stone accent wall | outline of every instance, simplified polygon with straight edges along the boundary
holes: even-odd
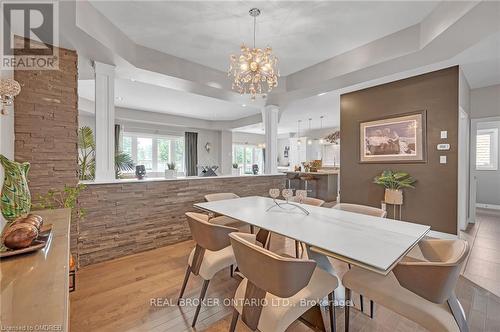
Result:
[[[59,70],[14,70],[14,78],[22,85],[21,93],[14,99],[15,161],[28,161],[31,165],[29,176],[29,186],[33,201],[36,202],[38,195],[47,193],[49,189],[61,190],[65,185],[76,185],[78,181],[77,170],[77,132],[78,124],[77,117],[78,113],[77,106],[78,99],[77,90],[77,55],[75,51],[64,49],[59,49]],[[76,236],[72,236],[72,248],[76,248]],[[74,221],[72,227],[72,234],[76,232]]]
[[[88,185],[87,190],[80,197],[81,205],[88,211],[85,219],[79,222],[78,249],[79,266],[83,266],[157,248],[189,239],[190,234],[184,214],[188,211],[196,211],[192,204],[204,201],[204,195],[209,193],[226,192],[233,192],[241,196],[261,195],[267,197],[269,188],[283,188],[285,179],[284,175],[268,176],[224,178],[216,178],[164,181],[102,184]]]

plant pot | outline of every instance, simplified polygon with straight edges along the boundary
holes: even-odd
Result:
[[[232,168],[232,175],[235,176],[239,176],[240,174],[240,169],[238,168],[234,169],[236,168]]]
[[[177,172],[176,170],[166,169],[165,172],[165,178],[168,179],[172,179],[177,178]]]
[[[398,189],[390,189],[386,188],[385,191],[385,203],[389,204],[402,205],[403,203],[403,194],[402,190]]]

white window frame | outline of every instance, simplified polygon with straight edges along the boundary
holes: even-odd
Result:
[[[236,148],[239,147],[243,148],[243,164],[239,164],[237,165],[243,169],[243,173],[246,174],[245,172],[246,166],[248,166],[249,165],[245,163],[246,157],[246,148],[252,148],[252,160],[250,165],[250,169],[251,169],[253,164],[258,164],[259,166],[259,174],[262,174],[264,170],[263,169],[264,165],[263,160],[263,152],[262,147],[257,146],[259,145],[247,144],[237,143],[233,143],[232,152],[232,163],[236,163],[235,159],[236,153]],[[256,152],[259,148],[260,149],[262,154],[260,164],[257,160],[256,156]]]
[[[475,163],[476,167],[476,170],[481,171],[494,171],[498,170],[498,155],[499,151],[498,140],[498,128],[486,128],[482,129],[477,129],[476,136],[476,159]],[[487,165],[477,165],[477,135],[489,135],[490,139],[490,163]]]
[[[165,171],[164,169],[158,169],[158,139],[166,139],[172,141],[180,139],[184,140],[184,136],[165,135],[131,132],[124,132],[121,138],[123,141],[123,137],[132,137],[132,153],[131,157],[136,165],[138,161],[137,156],[137,138],[152,138],[152,170],[148,170],[148,172],[157,173],[161,173]],[[175,144],[170,143],[169,148],[169,158],[168,163],[172,162],[172,158],[175,152]],[[181,165],[176,165],[177,169],[181,174],[185,172],[184,159]],[[135,171],[125,172],[127,173],[134,173]]]

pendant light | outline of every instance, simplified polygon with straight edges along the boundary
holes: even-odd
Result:
[[[322,132],[323,126],[323,120],[324,116],[320,116],[320,132]],[[321,138],[320,137],[319,144],[324,144],[324,140],[325,139]]]
[[[309,136],[311,132],[311,124],[312,118],[307,119],[309,120]],[[310,139],[308,139],[307,143],[308,145],[312,145],[312,140]]]
[[[300,134],[300,126],[301,120],[298,120],[298,122],[297,129],[298,127],[297,134],[297,145],[301,146],[299,145],[301,145]]]

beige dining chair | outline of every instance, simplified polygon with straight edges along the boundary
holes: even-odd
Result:
[[[294,196],[291,200],[293,202],[309,205],[313,206],[322,207],[325,202],[326,201],[317,198],[311,197],[305,197],[301,199],[300,200],[298,196]],[[299,248],[303,249],[302,250],[302,254],[304,252],[304,248],[303,243],[299,242],[300,241],[295,240],[295,248],[296,258],[299,258]]]
[[[332,208],[345,211],[362,214],[371,216],[384,218],[387,216],[387,212],[385,210],[369,206],[347,203],[339,203],[332,207]],[[370,298],[370,318],[373,318],[374,314],[374,302]],[[363,294],[360,294],[360,308],[363,313],[364,311],[364,299]],[[352,265],[348,264],[350,270]]]
[[[338,285],[337,278],[317,267],[315,261],[281,256],[257,245],[252,242],[251,234],[241,233],[230,233],[230,237],[236,259],[241,272],[245,277],[239,285],[235,293],[233,314],[230,331],[234,331],[240,315],[243,323],[253,331],[270,332],[285,331],[289,325],[306,313],[310,314],[317,313],[321,314],[319,304],[326,296],[329,300],[329,311],[331,331],[335,331],[335,311],[333,294]],[[324,329],[325,325],[321,318],[317,324]]]
[[[234,228],[210,223],[207,215],[199,213],[188,212],[186,214],[189,227],[194,241],[196,245],[191,252],[188,259],[188,264],[178,300],[178,305],[182,298],[191,274],[198,275],[204,280],[201,291],[197,308],[191,325],[194,327],[198,317],[202,302],[206,294],[208,287],[210,281],[216,273],[228,267],[230,268],[231,277],[233,274],[233,266],[236,262],[232,248],[230,244],[229,234],[233,232],[238,232],[238,228]],[[255,235],[248,234],[249,236],[255,238]]]
[[[232,218],[225,216],[217,216],[210,219],[210,222],[220,225],[231,227],[241,228],[247,225],[242,222]],[[215,193],[211,194],[204,195],[205,200],[208,202],[224,200],[233,199],[239,198],[239,196],[233,193]],[[250,227],[250,232],[254,234],[254,229],[253,225],[249,225]]]
[[[363,205],[346,203],[339,203],[332,207],[335,209],[351,212],[368,215],[378,217],[384,218],[387,216],[387,212],[385,210],[378,208]]]
[[[417,323],[430,331],[467,331],[465,319],[461,313],[460,306],[454,292],[460,273],[461,267],[467,256],[469,248],[467,242],[463,240],[424,239],[420,241],[418,246],[422,255],[421,259],[407,256],[386,276],[356,267],[354,267],[343,275],[343,284],[346,288],[346,299],[350,298],[351,290],[364,294],[385,307]],[[345,324],[345,331],[349,330],[349,307],[346,305]]]

